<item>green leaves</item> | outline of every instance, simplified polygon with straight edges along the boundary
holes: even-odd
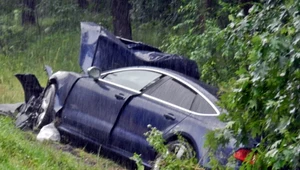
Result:
[[[226,28],[222,29],[218,26],[217,19],[206,19],[204,32],[199,31],[199,25],[194,24],[200,13],[197,14],[197,5],[193,4],[194,0],[179,9],[181,13],[187,13],[185,20],[174,27],[175,35],[171,34],[163,47],[169,52],[186,55],[198,63],[202,81],[221,87],[221,106],[227,110],[228,114],[222,115],[221,120],[227,122],[225,130],[219,130],[207,135],[207,144],[211,149],[213,155],[215,149],[227,143],[229,138],[234,139],[236,146],[247,145],[251,139],[260,139],[255,151],[259,155],[254,166],[259,169],[279,169],[283,167],[290,169],[300,168],[300,157],[299,153],[300,143],[299,135],[300,131],[300,28],[300,0],[273,0],[271,1],[260,1],[250,8],[248,16],[240,13],[241,8],[228,3],[220,2],[224,9],[231,13],[225,17],[231,22]],[[214,167],[220,166],[216,159],[211,158]],[[245,163],[242,168],[249,169],[254,167]]]
[[[298,137],[300,124],[300,86],[299,88],[300,80],[299,74],[300,62],[299,52],[300,46],[294,45],[299,43],[299,14],[295,14],[295,9],[300,9],[299,0],[294,0],[293,3],[285,1],[269,1],[261,6],[256,6],[260,8],[256,13],[251,13],[239,21],[233,20],[233,24],[223,31],[230,36],[226,37],[227,48],[236,49],[235,58],[240,58],[240,49],[243,49],[244,60],[236,64],[240,66],[236,74],[238,77],[236,81],[227,81],[232,85],[224,91],[222,98],[221,96],[222,104],[229,113],[226,117],[227,124],[226,129],[222,131],[223,136],[227,136],[229,131],[236,140],[236,145],[247,145],[249,139],[258,137],[261,139],[257,147],[260,152],[257,162],[262,167],[269,167],[272,169],[279,169],[283,167],[290,169],[300,168],[299,150],[294,149],[300,147],[300,142]],[[243,166],[248,167],[245,163]]]
[[[176,169],[193,170],[203,170],[205,169],[199,167],[198,161],[195,157],[195,155],[194,154],[191,158],[185,154],[180,158],[177,158],[176,153],[174,152],[177,152],[179,148],[175,147],[175,150],[170,149],[172,142],[180,142],[176,144],[183,144],[185,147],[185,152],[188,152],[192,148],[190,144],[181,136],[178,133],[176,141],[168,141],[171,143],[167,144],[162,135],[162,132],[158,130],[150,125],[148,125],[149,131],[145,133],[147,140],[152,147],[156,150],[158,154],[156,160],[152,163],[153,169],[170,170]],[[141,156],[135,153],[133,157],[131,159],[135,161],[139,170],[144,170],[144,165],[143,167]]]

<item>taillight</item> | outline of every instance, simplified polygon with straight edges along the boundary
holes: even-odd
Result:
[[[234,156],[236,159],[241,161],[244,162],[248,155],[251,151],[250,149],[244,148],[240,148],[242,149],[238,149],[234,154]],[[255,155],[253,155],[253,157],[251,159],[250,164],[253,164],[255,161]]]

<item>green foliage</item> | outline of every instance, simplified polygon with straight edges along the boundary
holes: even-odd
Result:
[[[181,54],[194,60],[198,63],[201,79],[202,80],[208,83],[216,86],[225,81],[235,76],[235,72],[237,71],[242,59],[234,57],[236,51],[240,51],[241,55],[243,50],[236,46],[229,46],[227,41],[231,41],[231,34],[226,30],[230,28],[220,29],[228,22],[222,23],[220,22],[224,20],[224,15],[232,11],[238,11],[240,8],[221,1],[221,5],[213,4],[206,4],[202,1],[196,1],[190,0],[187,5],[180,7],[179,11],[184,17],[182,22],[174,26],[168,37],[164,42],[162,48],[171,53]],[[199,7],[205,5],[210,8],[204,9]],[[214,13],[207,13],[213,9]],[[199,21],[199,17],[203,19],[203,21]]]
[[[148,126],[152,129],[144,134],[147,138],[147,140],[152,147],[156,150],[158,154],[158,159],[159,157],[162,159],[159,163],[159,169],[164,170],[182,169],[187,170],[203,170],[203,168],[200,168],[197,160],[195,157],[189,158],[184,157],[180,159],[176,158],[176,154],[171,151],[170,152],[169,146],[164,139],[161,131],[158,130],[154,127]],[[143,170],[143,166],[141,163],[142,159],[141,161],[140,155],[134,154],[133,158],[131,159],[135,160],[136,164],[137,164],[138,170]],[[178,139],[180,142],[188,144],[186,140],[178,134]]]
[[[173,28],[176,34],[171,34],[163,47],[173,53],[184,54],[197,61],[201,75],[201,79],[207,82],[221,87],[221,106],[229,112],[220,118],[227,123],[226,129],[216,131],[208,136],[209,140],[208,144],[212,149],[212,154],[221,144],[225,145],[232,137],[236,142],[235,146],[246,145],[250,139],[260,139],[259,145],[254,149],[256,162],[254,165],[244,164],[244,168],[253,168],[263,169],[268,167],[274,169],[286,168],[291,169],[299,168],[300,164],[299,152],[300,144],[299,117],[300,103],[300,76],[300,56],[299,51],[300,43],[299,0],[281,1],[280,0],[255,3],[246,16],[242,12],[237,13],[242,6],[234,7],[227,3],[221,3],[230,12],[236,12],[229,15],[230,24],[224,29],[219,28],[217,20],[206,20],[205,30],[201,34],[198,27],[194,25],[196,19],[187,19],[197,16],[191,12],[196,11],[196,5],[184,6],[181,10],[189,12],[185,21]],[[212,167],[220,168],[217,159],[212,159]],[[187,30],[183,35],[182,30]]]
[[[20,0],[1,0],[0,3],[0,15],[4,15],[10,13],[12,13],[14,10],[19,8],[20,7],[19,2],[20,4]]]
[[[232,22],[226,30],[231,36],[226,39],[226,46],[230,48],[235,47],[234,58],[242,59],[237,72],[238,78],[229,80],[224,86],[225,92],[221,98],[223,107],[230,113],[221,118],[228,123],[226,129],[220,132],[215,132],[215,137],[220,136],[227,139],[232,138],[236,139],[236,146],[242,144],[247,145],[250,139],[260,139],[259,145],[253,150],[257,154],[255,165],[245,163],[243,168],[266,168],[279,169],[284,167],[290,169],[295,169],[300,167],[300,159],[299,155],[300,147],[300,133],[299,129],[300,125],[300,64],[299,42],[300,30],[299,17],[300,1],[296,0],[292,1],[269,1],[262,5],[256,5],[252,7],[249,15],[242,18],[233,18]],[[221,142],[216,138],[215,142]]]
[[[150,45],[157,46],[161,46],[163,42],[162,41],[162,40],[168,32],[170,28],[170,26],[164,26],[161,22],[157,21],[151,21],[153,22],[143,23],[145,24],[134,23],[132,24],[133,28],[132,27],[133,35],[133,39],[136,41],[140,41],[146,43]]]
[[[43,26],[44,21],[42,20],[48,20],[47,26],[46,28],[48,33],[50,31],[49,30],[53,32],[58,31],[74,31],[75,29],[79,30],[79,23],[83,21],[88,21],[97,23],[101,23],[102,25],[107,27],[110,28],[111,22],[111,17],[109,16],[105,13],[100,13],[79,8],[77,1],[63,0],[65,1],[59,0],[48,1],[46,0],[41,0],[39,4],[37,6],[37,14],[39,19]],[[51,20],[49,23],[49,18],[51,18]]]
[[[235,76],[235,72],[238,68],[239,64],[242,59],[238,58],[234,58],[234,54],[238,47],[232,46],[227,46],[226,39],[230,37],[226,30],[222,30],[212,21],[206,20],[206,30],[201,34],[196,34],[193,28],[183,35],[172,35],[168,40],[162,47],[171,53],[176,53],[185,55],[197,62],[202,80],[214,85],[217,85],[221,82],[227,81],[230,78]],[[173,29],[177,29],[176,27]]]
[[[129,0],[132,5],[132,13],[131,18],[132,16],[133,20],[138,22],[145,23],[153,21],[163,21],[166,23],[174,23],[179,17],[177,11],[180,6],[181,5],[185,3],[181,0],[167,0],[163,1],[153,0],[148,1],[144,0]]]
[[[5,55],[12,55],[16,52],[25,50],[32,42],[37,42],[41,37],[46,36],[53,33],[60,32],[80,31],[80,21],[88,21],[98,23],[108,28],[111,28],[111,18],[104,13],[91,12],[87,10],[80,9],[75,1],[65,0],[64,1],[58,0],[50,1],[40,0],[42,1],[37,1],[35,14],[37,22],[35,26],[21,26],[21,15],[22,9],[20,9],[18,5],[8,5],[9,9],[6,13],[0,14],[0,53],[3,53]],[[79,37],[79,34],[75,35]]]
[[[135,161],[135,162],[137,166],[137,170],[144,170],[145,168],[143,164],[142,163],[141,155],[139,155],[135,153],[134,154],[130,159],[134,161]]]
[[[5,15],[0,15],[0,33],[1,31],[0,38],[0,53],[4,53],[6,54],[16,49],[17,48],[18,49],[19,48],[14,45],[21,39],[13,39],[13,36],[11,35],[18,35],[18,36],[22,35],[23,31],[23,27],[21,27],[19,23],[20,21],[20,10],[17,10],[17,9],[13,11],[12,12]]]

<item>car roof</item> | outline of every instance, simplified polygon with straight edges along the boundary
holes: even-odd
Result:
[[[103,72],[106,73],[127,70],[150,70],[168,74],[180,79],[190,84],[195,87],[201,86],[203,88],[212,95],[217,98],[218,98],[218,88],[215,87],[205,83],[200,80],[195,79],[191,77],[187,76],[183,74],[169,69],[165,69],[156,67],[146,66],[134,66],[130,67],[125,67],[111,70]]]

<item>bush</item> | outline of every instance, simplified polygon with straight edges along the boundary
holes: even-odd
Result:
[[[300,27],[299,16],[300,0],[288,1],[282,1],[277,0],[255,5],[250,9],[250,15],[240,18],[232,16],[232,22],[225,31],[231,36],[225,39],[226,47],[236,49],[233,57],[243,60],[238,65],[237,78],[232,78],[223,85],[224,93],[221,98],[222,106],[227,109],[228,113],[223,115],[222,120],[227,122],[227,128],[220,132],[215,132],[215,140],[210,140],[220,142],[220,139],[229,138],[234,138],[236,141],[236,146],[245,145],[252,139],[258,139],[259,142],[256,148],[253,149],[256,155],[254,165],[247,163],[243,164],[243,168],[253,168],[266,169],[264,168],[279,169],[283,168],[292,169],[296,169],[300,167],[300,129],[299,131],[300,123],[300,50]]]
[[[168,51],[187,55],[198,62],[202,80],[220,87],[221,91],[221,106],[229,112],[221,116],[221,120],[227,122],[226,128],[208,135],[210,148],[216,149],[221,144],[225,144],[231,139],[235,139],[237,147],[248,144],[251,139],[258,139],[258,146],[253,149],[256,155],[256,163],[252,165],[248,163],[243,164],[243,168],[265,169],[265,168],[278,169],[284,168],[289,169],[299,169],[300,165],[300,95],[300,12],[300,0],[279,1],[275,0],[255,3],[246,16],[241,12],[237,14],[232,14],[228,17],[231,22],[226,28],[221,29],[212,21],[206,22],[204,33],[198,32],[192,21],[187,21],[173,28],[177,31],[187,30],[183,36],[177,35],[171,35],[165,46]],[[218,165],[216,159],[212,159],[213,165]]]
[[[158,165],[160,170],[171,170],[175,169],[190,170],[205,170],[202,168],[200,168],[197,160],[194,154],[194,156],[190,158],[184,157],[180,159],[176,158],[176,156],[174,153],[170,152],[169,146],[164,139],[162,135],[162,132],[158,130],[154,127],[151,127],[151,130],[145,134],[149,143],[157,152],[158,157],[156,158],[160,157],[161,161],[156,165]],[[143,170],[144,168],[142,164],[142,160],[138,154],[133,154],[135,155],[131,158],[136,162],[138,169],[139,170]],[[188,144],[179,134],[178,137],[179,141],[183,143]],[[154,163],[151,164],[154,166]]]

